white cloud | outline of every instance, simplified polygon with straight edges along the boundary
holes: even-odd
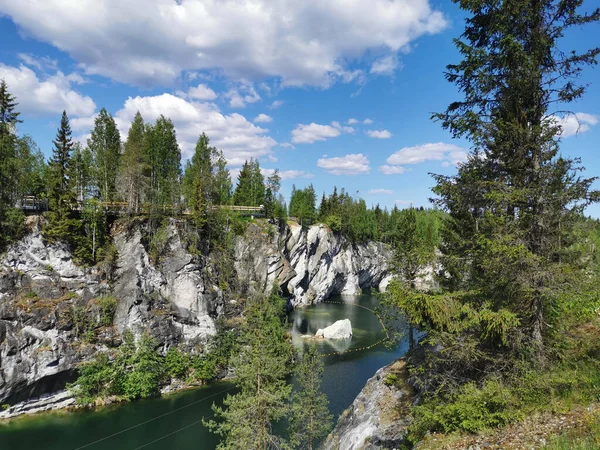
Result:
[[[287,170],[285,171],[281,171],[280,174],[282,180],[286,180],[302,178],[305,179],[313,178],[314,174],[303,171],[293,170]]]
[[[284,101],[280,100],[276,100],[272,102],[272,103],[269,107],[269,109],[277,109],[283,105],[284,103]]]
[[[413,205],[415,203],[411,200],[395,200],[395,204],[398,206],[407,206],[409,207]]]
[[[358,120],[354,118],[350,118],[347,122],[348,125],[354,125],[359,123],[359,121]]]
[[[424,35],[439,33],[448,25],[442,13],[432,8],[428,0],[355,0],[351,2],[312,0],[256,0],[240,2],[236,0],[127,0],[43,0],[0,0],[0,13],[9,17],[29,36],[50,43],[79,62],[88,74],[106,76],[121,82],[152,86],[171,84],[184,71],[218,71],[231,80],[278,78],[283,86],[328,86],[337,81],[358,81],[362,74],[348,65],[372,50],[392,54],[409,51],[412,42]]]
[[[371,74],[380,75],[392,75],[400,66],[397,55],[393,54],[377,59],[372,65],[370,71]]]
[[[308,172],[296,170],[286,170],[284,171],[279,171],[279,175],[282,180],[300,179],[298,178],[306,179],[313,178],[314,174]],[[261,169],[261,173],[266,177],[271,176],[275,171],[275,169]]]
[[[598,116],[579,112],[580,113],[569,114],[563,117],[554,117],[553,120],[562,128],[561,137],[565,138],[570,137],[583,132],[589,131],[592,126],[598,124],[599,120]]]
[[[368,118],[364,120],[363,123],[363,124],[368,125],[372,124],[373,122],[373,120],[372,119],[368,119]]]
[[[168,94],[153,96],[128,98],[123,106],[115,115],[115,119],[125,140],[129,127],[137,111],[141,113],[146,122],[154,122],[161,114],[172,119],[176,129],[177,136],[184,158],[191,157],[197,140],[200,134],[204,132],[210,137],[212,145],[222,149],[228,161],[231,166],[238,166],[251,158],[262,158],[273,159],[273,148],[278,144],[275,140],[266,134],[267,130],[257,126],[238,113],[226,115],[220,112],[213,104],[190,101]],[[83,119],[72,122],[74,131],[88,131],[93,125],[93,117]]]
[[[214,100],[218,97],[215,92],[204,84],[200,84],[195,87],[190,88],[188,92],[188,96],[192,99],[203,101],[209,101]]]
[[[304,143],[313,143],[317,141],[323,141],[327,139],[339,136],[341,134],[341,130],[333,126],[316,124],[314,122],[310,124],[298,124],[292,132],[292,142],[297,144]]]
[[[376,195],[381,194],[389,195],[393,194],[393,191],[389,189],[372,189],[368,191],[368,194],[372,195]]]
[[[369,137],[377,139],[388,139],[392,137],[392,133],[387,130],[383,129],[385,130],[370,130],[366,131],[366,133]]]
[[[407,170],[409,170],[402,166],[382,165],[384,166],[380,166],[378,170],[385,175],[404,174]]]
[[[279,146],[283,148],[288,148],[295,149],[295,146],[292,144],[288,142],[284,142],[279,144]]]
[[[334,175],[349,175],[368,174],[370,170],[369,162],[367,156],[360,154],[348,154],[343,157],[335,157],[329,158],[326,156],[318,160],[317,166],[324,169],[328,172]]]
[[[97,106],[90,97],[82,95],[72,89],[72,84],[79,84],[83,79],[77,74],[65,75],[59,71],[50,76],[39,78],[34,71],[24,65],[17,68],[0,63],[0,79],[4,79],[8,86],[9,90],[16,98],[19,105],[19,111],[25,114],[38,115],[60,114],[65,109],[70,117],[92,115]]]
[[[396,165],[417,164],[432,160],[444,161],[454,161],[461,162],[465,160],[467,154],[464,150],[456,145],[439,142],[425,144],[412,147],[405,147],[391,155],[386,162],[391,165],[398,166]]]
[[[57,60],[47,57],[39,57],[33,54],[19,53],[18,58],[26,65],[34,68],[40,71],[47,71],[47,70],[55,72],[58,71],[58,64]]]
[[[346,126],[342,126],[339,122],[335,121],[334,120],[331,124],[333,127],[339,130],[343,133],[352,134],[353,134],[357,131],[352,127]]]
[[[251,83],[243,80],[237,88],[233,88],[228,91],[224,96],[230,100],[229,105],[233,108],[243,108],[249,103],[254,103],[260,100],[261,98],[256,91]]]
[[[270,123],[273,121],[272,117],[269,116],[261,113],[256,117],[254,118],[253,122],[256,123]]]

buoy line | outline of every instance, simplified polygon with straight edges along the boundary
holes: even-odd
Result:
[[[368,350],[384,342],[389,339],[389,335],[387,330],[382,319],[376,311],[363,305],[342,302],[336,301],[324,301],[320,303],[348,305],[356,306],[369,311],[377,317],[382,327],[382,329],[385,333],[386,337],[370,345],[362,347],[351,349],[345,351],[339,352],[333,352],[320,355],[324,357],[336,355],[343,355],[349,353],[361,351]]]

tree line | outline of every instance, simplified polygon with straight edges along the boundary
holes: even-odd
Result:
[[[375,241],[390,243],[394,241],[399,232],[398,225],[406,212],[396,205],[390,210],[382,208],[378,204],[369,208],[363,198],[354,198],[342,188],[339,194],[337,186],[329,196],[323,193],[318,208],[316,195],[313,185],[309,186],[303,189],[298,189],[293,185],[289,207],[289,216],[295,218],[303,225],[310,225],[316,223],[322,223],[326,225],[333,231],[344,235],[354,243],[360,243]],[[441,210],[420,208],[416,209],[411,207],[420,218],[430,224],[432,230],[437,233],[440,227],[440,222],[444,214]]]

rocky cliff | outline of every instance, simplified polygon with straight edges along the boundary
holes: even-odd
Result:
[[[378,243],[354,245],[322,226],[303,228],[297,225],[273,225],[263,222],[250,224],[244,236],[235,239],[234,286],[219,287],[210,255],[195,256],[189,253],[182,239],[181,223],[173,220],[168,224],[164,252],[155,264],[149,256],[146,225],[142,222],[112,227],[112,239],[116,250],[114,260],[107,264],[85,270],[75,265],[71,254],[65,246],[45,244],[41,234],[41,218],[31,217],[28,222],[29,234],[0,257],[0,404],[13,404],[63,389],[76,375],[77,365],[93,356],[97,351],[119,344],[121,331],[129,329],[137,333],[147,329],[165,349],[178,344],[192,347],[205,342],[215,331],[215,320],[233,309],[238,300],[248,295],[267,292],[277,282],[294,307],[321,301],[336,293],[355,294],[363,289],[387,284],[387,247]],[[103,300],[107,295],[117,299],[112,323],[103,323]]]
[[[413,398],[413,393],[408,384],[408,377],[405,361],[401,359],[378,370],[374,376],[368,380],[365,386],[353,403],[339,418],[335,428],[322,446],[323,450],[372,450],[401,448],[405,442],[409,421],[409,413]]]

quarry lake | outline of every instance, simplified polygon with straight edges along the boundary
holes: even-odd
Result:
[[[219,382],[205,387],[160,398],[115,406],[92,412],[61,412],[32,416],[0,424],[0,450],[128,450],[145,449],[193,450],[214,448],[219,440],[203,426],[201,420],[212,415],[211,406],[213,402],[219,404],[228,392],[235,392],[231,383]],[[370,347],[385,337],[379,319],[369,310],[377,307],[378,301],[374,295],[366,294],[358,296],[336,296],[321,304],[293,311],[290,315],[293,343],[299,350],[308,343],[301,335],[312,334],[340,319],[351,319],[354,337],[348,341],[316,341],[321,353],[325,354],[325,370],[322,387],[330,402],[330,409],[336,418],[351,404],[366,382],[378,369],[404,354],[409,346],[404,340],[394,349],[388,349],[381,344]]]

